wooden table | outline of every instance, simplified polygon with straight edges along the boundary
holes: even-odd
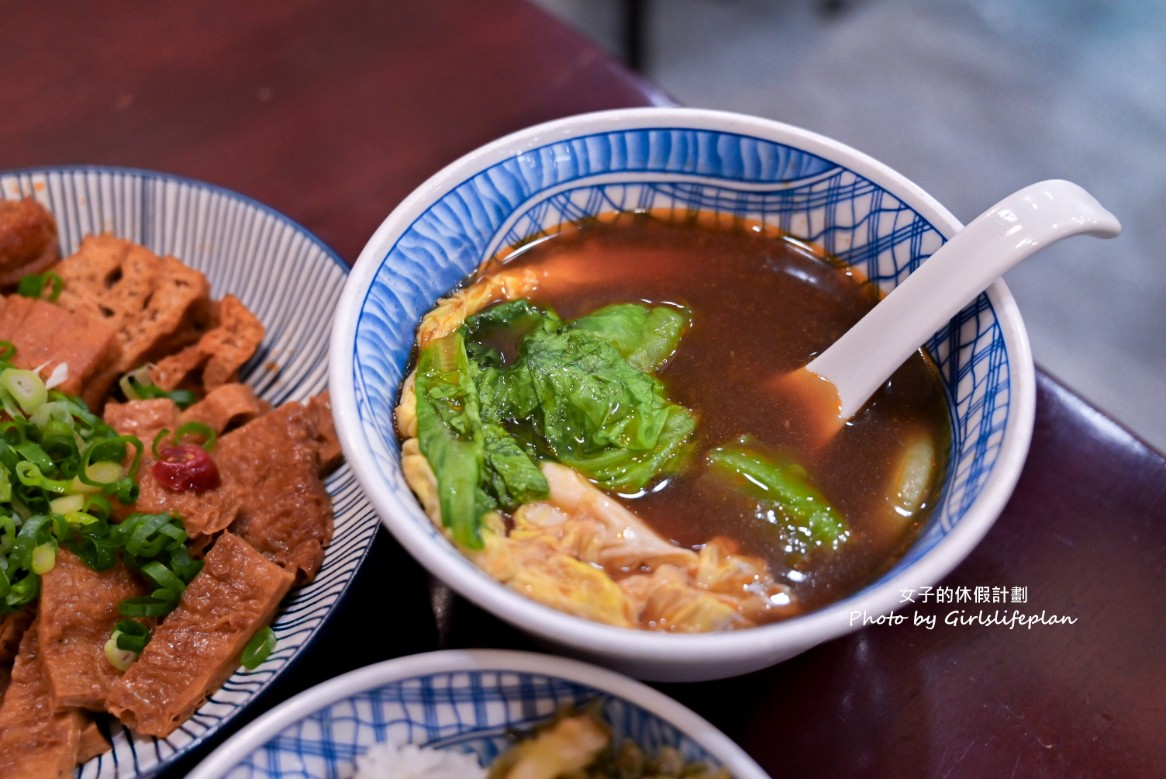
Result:
[[[521,0],[406,2],[288,0],[278,3],[26,3],[0,0],[3,40],[0,50],[0,168],[80,163],[134,166],[181,174],[237,190],[290,215],[351,261],[395,203],[444,163],[496,136],[550,118],[596,109],[668,103],[667,97],[571,31]],[[905,613],[936,618],[936,625],[871,626],[763,672],[718,683],[659,686],[724,729],[775,776],[1166,776],[1166,460],[1043,372],[1031,453],[1013,499],[987,537],[943,586],[1024,588],[1024,613],[1071,617],[1076,623],[1023,627],[943,624],[960,607],[947,603],[905,604]],[[262,710],[325,678],[377,660],[440,647],[486,645],[531,648],[525,638],[461,600],[434,620],[426,574],[382,532],[349,598],[299,664],[256,703]],[[357,638],[368,608],[398,613],[399,630],[388,644]],[[166,775],[179,777],[222,738],[204,745]],[[386,569],[400,591],[386,607]]]

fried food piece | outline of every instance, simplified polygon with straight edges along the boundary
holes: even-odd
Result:
[[[22,609],[18,611],[0,615],[0,665],[10,665],[17,654],[23,634],[31,624],[35,615],[34,611],[30,609]]]
[[[322,478],[338,461],[338,448],[325,395],[304,403],[292,401],[227,432],[219,439],[211,453],[221,478],[219,486],[202,491],[171,491],[151,475],[153,457],[149,450],[143,454],[139,496],[134,510],[146,513],[172,513],[182,517],[185,529],[198,546],[228,527],[269,559],[295,574],[299,583],[310,582],[317,573],[333,532],[333,509]],[[153,430],[165,416],[157,412],[161,404],[171,401],[146,400],[111,406],[115,430]],[[133,428],[130,420],[139,409],[143,421]]]
[[[64,547],[57,550],[56,565],[42,577],[42,591],[39,602],[37,628],[45,674],[52,699],[57,709],[76,707],[100,711],[104,710],[106,696],[120,674],[106,657],[104,648],[121,616],[118,605],[127,598],[147,595],[149,591],[122,561],[105,570],[95,570]]]
[[[82,754],[90,755],[93,748],[91,737],[84,737],[91,720],[79,709],[55,710],[44,669],[35,625],[24,633],[12,673],[12,679],[0,707],[0,775],[7,777],[56,777],[63,779],[72,776]]]
[[[266,559],[246,542],[229,532],[221,534],[206,556],[205,565],[184,592],[177,608],[167,615],[140,656],[113,687],[107,703],[108,710],[137,733],[165,738],[187,719],[238,667],[243,649],[253,634],[269,622],[294,581],[294,575]]]
[[[329,391],[325,390],[307,401],[306,406],[314,433],[314,442],[318,457],[318,469],[320,477],[325,477],[337,468],[343,460],[343,454],[334,423]]]
[[[76,253],[62,260],[55,269],[65,284],[56,303],[69,311],[82,312],[115,328],[121,348],[118,373],[124,373],[161,357],[196,340],[210,309],[210,284],[204,275],[173,257],[160,257],[141,245],[106,234],[86,236]]]
[[[116,331],[104,321],[95,319],[82,312],[68,312],[47,301],[10,295],[0,299],[0,340],[11,342],[16,351],[13,362],[16,367],[39,370],[41,376],[46,379],[60,372],[58,389],[68,394],[81,396],[91,409],[100,408],[106,394],[116,378],[117,366],[121,354]]]
[[[12,286],[24,275],[41,272],[59,259],[59,242],[56,224],[51,214],[32,197],[19,200],[0,200],[0,287]]]
[[[224,436],[217,447],[216,457],[224,476],[224,484],[241,496],[241,510],[229,528],[252,545],[267,558],[295,574],[299,583],[312,582],[323,561],[324,552],[333,535],[333,513],[331,501],[321,478],[321,443],[327,439],[317,427],[322,418],[309,404],[290,402]]]
[[[229,429],[247,423],[270,410],[270,404],[258,398],[249,386],[239,383],[230,383],[221,385],[209,392],[205,397],[182,412],[179,423],[195,421],[210,426],[218,435]]]
[[[228,294],[215,307],[214,326],[201,335],[197,342],[159,361],[150,371],[151,380],[159,387],[169,390],[185,387],[201,388],[209,392],[236,380],[239,370],[256,352],[266,333],[264,326],[254,314],[235,296]]]

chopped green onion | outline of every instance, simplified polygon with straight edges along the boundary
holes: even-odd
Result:
[[[158,398],[169,398],[181,409],[186,409],[197,400],[196,394],[188,390],[180,389],[167,391],[155,385],[150,378],[150,365],[140,367],[122,376],[119,380],[119,387],[127,400],[138,400]]]
[[[263,663],[274,649],[277,642],[274,632],[269,626],[265,626],[250,639],[242,652],[241,664],[249,670],[253,670]]]
[[[138,657],[138,653],[120,648],[119,645],[119,639],[122,635],[116,629],[104,645],[104,652],[107,659],[113,667],[120,671],[124,671],[128,669]]]
[[[196,437],[202,440],[201,446],[208,452],[213,450],[216,440],[216,435],[214,430],[211,426],[201,422],[191,421],[180,426],[175,433],[175,441],[182,444],[187,438]]]
[[[49,542],[41,544],[34,548],[31,557],[30,569],[37,575],[43,575],[51,570],[55,567],[56,553],[56,544]]]
[[[124,475],[121,466],[116,463],[105,461],[88,465],[75,479],[75,488],[78,492],[87,493],[98,492],[103,487],[117,484]]]
[[[161,459],[160,444],[170,436],[170,429],[164,428],[157,432],[152,441],[151,446],[151,454],[155,460]]]
[[[27,575],[12,583],[5,593],[4,600],[5,606],[10,610],[14,611],[33,601],[38,596],[40,589],[40,577],[33,575]]]
[[[170,612],[176,604],[176,600],[165,598],[160,598],[152,596],[140,596],[124,599],[119,605],[119,611],[123,616],[132,617],[161,617]]]
[[[216,440],[215,429],[204,423],[193,421],[181,425],[172,435],[169,429],[164,428],[157,433],[152,442],[151,451],[155,459],[162,459],[161,449],[163,445],[170,446],[177,446],[186,443],[188,438],[197,438],[201,447],[208,452],[213,450]]]
[[[154,591],[154,596],[161,599],[170,598],[177,601],[187,586],[171,570],[161,563],[156,561],[152,561],[142,566],[140,570],[144,575],[160,588]]]
[[[20,483],[29,487],[36,487],[49,493],[64,494],[68,492],[72,486],[71,481],[67,481],[52,479],[45,476],[40,468],[35,463],[26,460],[17,464],[15,471]]]
[[[51,518],[47,515],[34,515],[25,519],[17,534],[14,553],[30,555],[33,548],[47,538],[52,529]]]
[[[74,531],[86,533],[90,535],[97,533],[108,535],[108,524],[102,519],[81,510],[63,513],[56,518],[61,524],[57,525],[56,534],[59,539],[67,537]]]
[[[14,446],[13,449],[25,460],[31,463],[37,467],[39,471],[44,472],[54,470],[55,465],[51,456],[35,442],[26,440]]]
[[[85,503],[85,497],[79,493],[74,493],[51,500],[49,505],[51,511],[55,514],[64,515],[83,511]]]
[[[10,396],[16,401],[24,415],[30,415],[47,401],[48,394],[44,383],[34,371],[14,368],[7,368],[0,372],[0,389],[4,389],[6,396]]]
[[[141,388],[154,386],[149,377],[150,365],[143,365],[121,376],[119,380],[119,387],[127,400],[146,399],[146,395],[142,394]]]
[[[44,292],[47,286],[49,292],[47,298],[50,302],[56,301],[64,288],[64,280],[56,273],[49,270],[43,273],[26,275],[20,279],[17,289],[17,294],[26,297],[37,299],[45,297]]]
[[[144,649],[150,638],[150,630],[143,624],[135,620],[121,620],[115,626],[115,634],[117,638],[117,647],[121,649],[139,653]]]
[[[173,539],[162,530],[171,524],[173,517],[168,514],[137,514],[126,519],[113,528],[111,534],[127,552],[137,557],[152,557],[160,553],[168,538]]]
[[[40,429],[40,446],[61,468],[62,472],[72,469],[79,448],[75,432],[71,425],[64,421],[50,418]]]
[[[166,393],[166,396],[170,398],[179,408],[184,410],[194,404],[197,399],[195,393],[189,390],[180,389],[176,389]]]
[[[117,561],[117,548],[106,538],[102,538],[96,535],[77,533],[74,537],[67,539],[62,539],[62,543],[88,566],[98,571],[110,569]]]
[[[139,469],[143,450],[142,443],[136,436],[122,435],[104,439],[86,448],[80,457],[81,467],[78,477],[82,483],[98,487],[108,494],[115,495],[122,504],[129,505],[136,501],[140,489],[135,480]],[[94,473],[89,472],[91,461],[120,463],[124,460],[126,444],[133,446],[135,451],[129,466],[121,473],[120,478],[104,481],[113,472],[102,467]]]
[[[194,559],[184,545],[179,545],[172,548],[169,553],[170,557],[170,568],[183,582],[190,583],[194,577],[203,567],[203,561]]]
[[[7,555],[13,548],[17,534],[17,528],[15,520],[11,515],[0,515],[0,554]]]
[[[114,485],[114,493],[122,504],[128,505],[134,503],[137,499],[140,489],[131,476],[127,475]]]

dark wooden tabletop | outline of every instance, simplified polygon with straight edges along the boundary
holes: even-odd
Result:
[[[193,3],[34,3],[0,0],[0,169],[78,163],[131,166],[181,174],[233,189],[278,209],[311,230],[350,262],[394,204],[446,162],[499,135],[546,119],[597,109],[667,103],[669,98],[581,37],[521,0],[402,2],[294,0],[266,4],[216,0]],[[1044,372],[1040,372],[1035,434],[1023,475],[1006,509],[979,547],[941,583],[945,588],[1022,588],[1024,615],[1071,618],[1072,624],[1002,625],[944,623],[963,607],[950,603],[905,604],[904,613],[935,619],[935,625],[871,626],[762,672],[718,683],[657,685],[722,728],[775,776],[1065,777],[1166,775],[1166,460]],[[254,705],[255,715],[318,681],[373,661],[442,647],[493,646],[532,648],[524,637],[459,599],[435,621],[428,577],[383,531],[347,599],[303,659]],[[389,642],[358,640],[362,621],[374,606],[395,632]],[[179,777],[242,722],[236,723],[165,774]],[[392,614],[386,614],[383,597],[389,585],[400,588]]]

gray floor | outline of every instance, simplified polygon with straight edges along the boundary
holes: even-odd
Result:
[[[1160,450],[1166,452],[1166,278],[1160,259],[1166,246],[1166,3],[1153,0],[728,0],[646,0],[643,72],[681,104],[740,111],[777,119],[835,137],[882,160],[926,188],[964,222],[1025,183],[1063,177],[1082,185],[1123,222],[1123,235],[1109,242],[1081,236],[1054,246],[1010,272],[1005,278],[1023,313],[1037,363]],[[620,0],[534,0],[614,52],[621,55]]]

